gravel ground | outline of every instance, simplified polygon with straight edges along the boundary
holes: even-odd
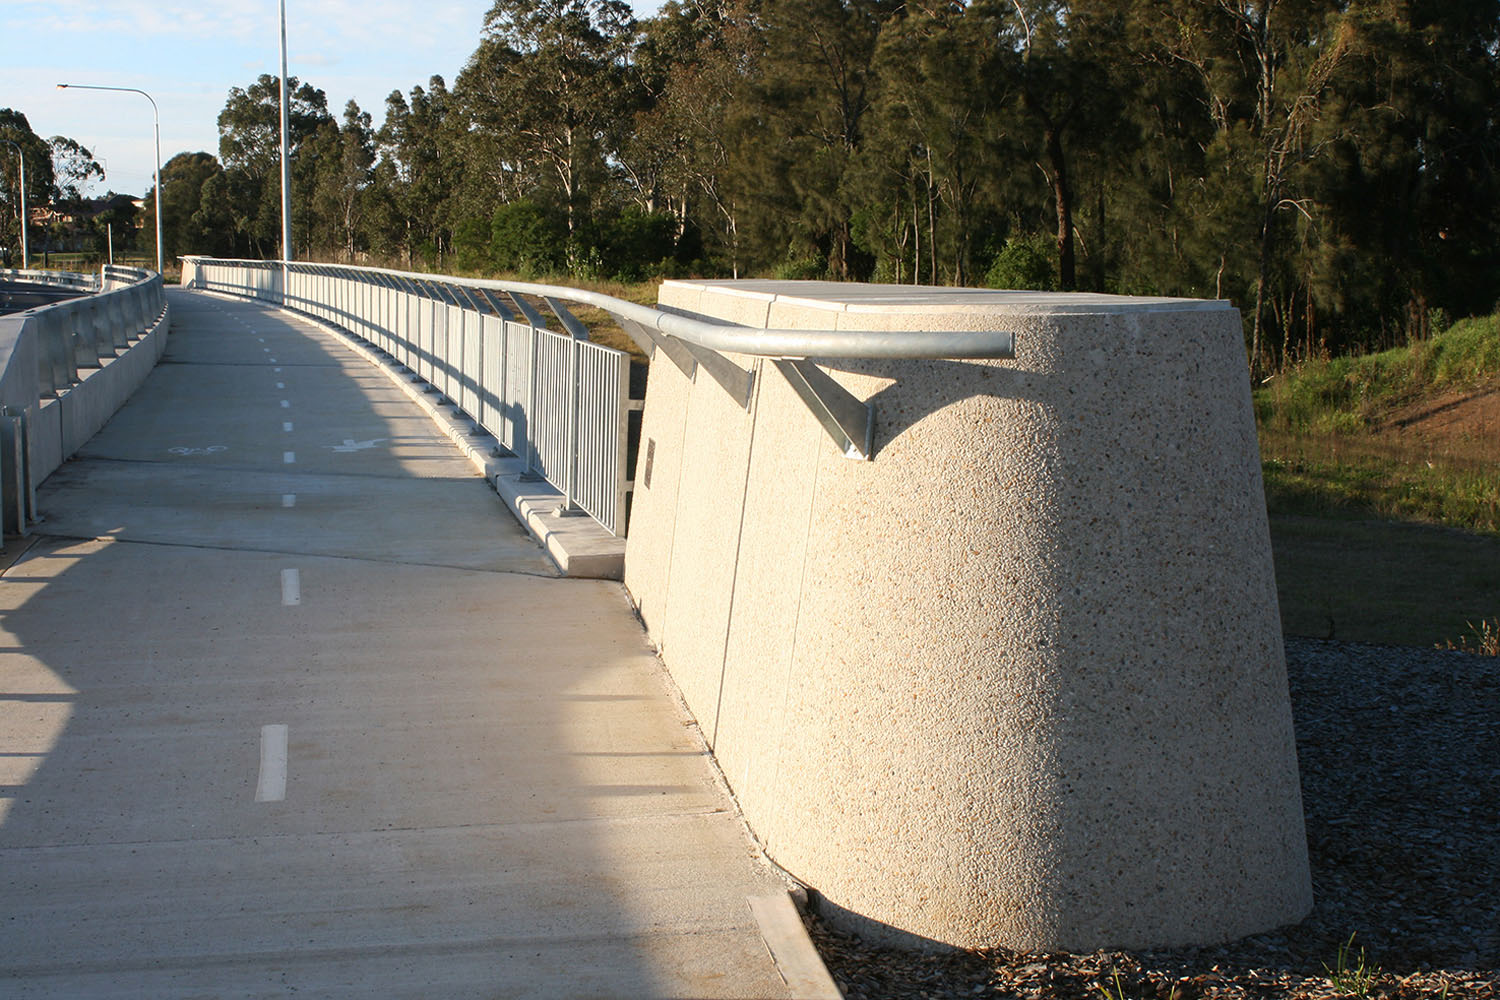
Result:
[[[1113,1000],[1207,1000],[1213,998],[1442,997],[1500,999],[1500,658],[1441,651],[1287,639],[1287,655],[1315,897],[1314,913],[1297,925],[1217,947],[1173,951],[1076,954],[1019,954],[998,949],[929,956],[874,947],[809,917],[813,939],[848,1000],[983,997]],[[1353,934],[1340,977],[1339,952]]]

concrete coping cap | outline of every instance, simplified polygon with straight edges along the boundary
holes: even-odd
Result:
[[[1221,311],[1233,308],[1229,301],[1102,294],[977,289],[928,286],[758,279],[740,280],[665,281],[664,285],[709,295],[733,297],[834,312],[876,314],[953,313],[1007,315],[1068,314],[1117,314],[1143,312]]]

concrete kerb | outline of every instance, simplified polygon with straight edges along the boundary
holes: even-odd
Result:
[[[453,404],[377,347],[336,325],[292,309],[280,310],[315,323],[339,337],[348,347],[385,374],[443,430],[505,502],[513,514],[543,548],[565,577],[623,580],[626,539],[612,535],[592,518],[559,516],[555,513],[563,502],[563,494],[544,481],[525,479],[525,460],[498,456],[498,440],[472,423]],[[242,301],[239,296],[223,296]]]
[[[799,914],[797,905],[790,892],[763,896],[750,897],[747,901],[768,950],[779,972],[795,1000],[842,1000],[842,994],[813,945]]]
[[[694,715],[675,678],[657,652],[661,681],[691,735],[693,742],[705,756],[713,782],[719,794],[734,804],[734,811],[746,847],[757,860],[772,870],[785,886],[785,892],[746,898],[746,902],[756,922],[764,944],[794,1000],[843,1000],[843,994],[833,979],[815,946],[803,918],[807,913],[817,911],[815,892],[778,864],[770,855],[747,819],[736,792],[728,780],[700,722]]]

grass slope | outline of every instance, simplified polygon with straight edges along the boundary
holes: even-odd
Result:
[[[1500,316],[1462,321],[1432,340],[1374,355],[1317,362],[1272,380],[1255,394],[1269,508],[1274,513],[1410,520],[1500,536]]]
[[[1500,316],[1461,321],[1433,340],[1380,354],[1314,363],[1269,381],[1255,396],[1284,627],[1289,634],[1394,644],[1431,645],[1451,642],[1478,647],[1485,622],[1500,623]]]

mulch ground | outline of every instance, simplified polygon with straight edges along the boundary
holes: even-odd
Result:
[[[1300,924],[1223,945],[1177,951],[1022,954],[999,949],[926,954],[877,947],[809,916],[812,937],[848,1000],[996,997],[1059,1000],[1206,1000],[1271,997],[1310,1000],[1347,996],[1500,1000],[1500,657],[1288,638],[1287,655],[1315,896],[1314,912]]]

